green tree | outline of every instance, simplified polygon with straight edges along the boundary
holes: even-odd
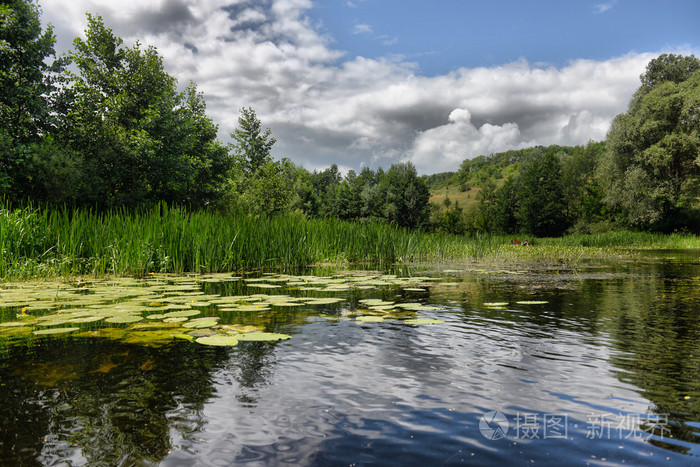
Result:
[[[650,61],[640,79],[642,84],[638,91],[638,94],[645,94],[652,90],[662,83],[671,82],[679,84],[690,78],[696,71],[700,70],[700,60],[694,56],[686,56],[671,54],[663,54],[658,57]]]
[[[232,146],[234,155],[243,168],[246,174],[253,174],[266,163],[272,161],[271,149],[277,140],[271,136],[271,129],[267,128],[263,131],[261,122],[252,108],[242,108],[238,120],[238,127],[230,134],[234,141]]]
[[[429,190],[424,180],[418,176],[414,165],[409,162],[405,163],[393,164],[386,174],[382,182],[386,192],[384,208],[384,215],[387,220],[401,227],[419,227],[428,220],[428,212]]]
[[[665,55],[651,61],[642,77],[642,85],[631,102],[627,112],[619,115],[612,122],[607,141],[607,150],[600,167],[600,179],[606,194],[605,201],[612,207],[621,209],[628,223],[634,226],[650,228],[664,228],[677,227],[684,214],[692,210],[693,203],[698,195],[698,177],[700,173],[700,113],[700,60],[692,56],[683,58]]]
[[[57,99],[61,125],[58,135],[61,143],[81,154],[83,171],[81,201],[98,207],[131,206],[161,200],[176,203],[200,206],[215,202],[221,194],[222,183],[229,164],[229,158],[225,148],[216,141],[217,126],[205,115],[205,102],[192,83],[184,92],[177,92],[177,81],[164,70],[162,59],[154,47],[143,48],[138,42],[132,47],[124,47],[122,39],[114,35],[99,16],[89,16],[85,39],[75,38],[73,51],[68,56],[76,67],[67,73],[67,82]]]
[[[561,164],[559,159],[553,151],[546,151],[543,155],[534,158],[525,164],[520,176],[518,189],[519,207],[517,215],[519,222],[525,233],[543,237],[559,236],[568,228],[566,212],[566,207],[561,180]]]
[[[50,95],[53,89],[53,72],[60,70],[60,62],[51,60],[55,56],[54,47],[55,39],[51,25],[42,30],[39,6],[31,0],[0,1],[0,150],[0,193],[4,193],[15,199],[25,199],[35,191],[32,170],[43,137],[51,126]]]
[[[0,2],[0,90],[0,126],[15,142],[22,143],[38,140],[41,130],[46,128],[49,114],[48,96],[52,89],[49,71],[53,70],[52,63],[47,63],[48,59],[55,56],[54,46],[55,40],[51,24],[42,31],[39,7],[33,0],[12,0]]]
[[[496,215],[498,207],[497,187],[493,181],[489,180],[484,183],[476,196],[477,203],[472,214],[472,227],[476,230],[482,232],[496,232],[498,228],[496,221]]]

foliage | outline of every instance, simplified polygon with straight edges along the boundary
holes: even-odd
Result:
[[[540,146],[465,159],[458,171],[419,177],[412,163],[393,164],[388,170],[367,168],[343,174],[336,164],[313,173],[285,159],[275,160],[270,153],[276,140],[250,107],[241,108],[237,128],[230,133],[233,142],[226,146],[217,140],[218,128],[206,114],[205,100],[193,82],[179,92],[177,80],[166,72],[162,58],[154,47],[128,46],[97,16],[89,16],[85,36],[74,39],[72,52],[55,60],[53,27],[42,28],[35,0],[8,0],[0,6],[0,194],[16,205],[36,203],[69,212],[71,208],[89,207],[102,214],[124,208],[136,216],[139,210],[163,203],[196,209],[211,208],[239,216],[348,220],[364,225],[433,230],[450,234],[520,234],[555,237],[566,232],[589,233],[612,230],[621,226],[655,230],[700,229],[700,59],[664,53],[649,63],[627,112],[614,119],[606,141],[579,146]],[[459,203],[447,198],[441,204],[429,205],[429,187],[459,197]]]
[[[34,156],[34,145],[41,141],[41,136],[50,126],[51,116],[49,96],[53,88],[52,73],[60,68],[59,62],[47,63],[55,54],[54,49],[55,40],[51,25],[43,31],[39,17],[39,7],[34,1],[14,0],[2,2],[0,6],[0,90],[0,185],[0,193],[11,195],[28,196],[31,192],[31,163]]]
[[[271,134],[271,130],[268,128],[263,131],[261,129],[261,122],[252,108],[242,108],[238,120],[238,127],[230,134],[235,142],[232,147],[234,156],[242,167],[244,174],[248,176],[253,175],[267,163],[273,161],[270,152],[276,140]]]
[[[83,156],[83,203],[100,207],[123,206],[136,206],[145,202],[165,201],[202,206],[214,200],[228,162],[226,151],[216,140],[216,127],[205,114],[204,100],[192,84],[183,92],[177,92],[175,79],[164,71],[162,59],[153,47],[143,49],[138,42],[132,47],[124,47],[121,40],[105,27],[100,17],[88,16],[86,39],[76,38],[70,58],[78,70],[69,74],[70,85],[62,90],[65,108],[63,116],[65,130],[60,135],[60,140]]]
[[[355,223],[336,219],[307,219],[298,215],[258,216],[189,210],[161,205],[144,211],[112,210],[101,213],[78,208],[71,212],[24,207],[20,209],[0,208],[0,277],[100,275],[142,275],[151,272],[212,272],[259,269],[270,270],[295,270],[315,263],[334,262],[364,262],[378,265],[412,261],[456,261],[477,258],[498,249],[503,239],[482,240],[397,228],[382,222]]]
[[[401,227],[417,227],[424,223],[427,219],[428,214],[427,207],[429,196],[429,191],[424,181],[418,177],[416,170],[411,162],[392,165],[380,184],[385,187],[386,197],[384,208],[384,215],[387,220]]]
[[[557,156],[551,152],[547,152],[543,156],[530,161],[520,175],[518,195],[519,207],[516,215],[524,232],[530,234],[538,236],[559,236],[568,228],[565,210],[566,206],[561,181],[561,164]]]
[[[54,48],[55,39],[51,25],[43,31],[39,17],[39,6],[32,0],[11,0],[0,3],[0,86],[3,91],[0,95],[0,126],[16,143],[25,143],[39,139],[41,130],[46,128],[49,116],[48,95],[52,90],[49,72],[53,68],[45,61],[55,55]]]
[[[630,104],[628,111],[615,117],[608,134],[607,151],[599,173],[606,194],[605,200],[611,208],[621,210],[630,226],[650,228],[666,228],[677,227],[683,213],[693,209],[693,204],[698,195],[698,178],[700,174],[700,140],[698,112],[700,101],[700,61],[694,57],[678,57],[671,55],[665,55],[651,61],[642,79],[643,83]]]

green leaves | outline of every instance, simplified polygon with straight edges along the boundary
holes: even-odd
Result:
[[[627,112],[616,117],[608,134],[608,149],[600,169],[601,179],[606,190],[606,200],[609,205],[623,210],[629,224],[639,227],[665,229],[682,226],[683,218],[691,215],[692,207],[697,195],[697,189],[700,170],[697,159],[700,148],[700,136],[698,132],[700,97],[700,60],[692,56],[686,57],[665,54],[650,62],[642,79],[642,84],[631,103]]]

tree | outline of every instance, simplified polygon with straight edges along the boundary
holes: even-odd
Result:
[[[429,190],[424,180],[418,176],[414,165],[409,162],[405,163],[393,164],[381,182],[386,191],[386,195],[384,207],[384,215],[387,220],[401,227],[418,227],[428,220],[428,212]]]
[[[12,0],[0,2],[0,90],[0,126],[15,142],[24,143],[38,140],[41,130],[46,127],[49,115],[48,96],[52,89],[48,71],[54,69],[46,60],[55,56],[54,46],[55,40],[51,24],[43,32],[39,16],[39,6],[32,0]]]
[[[519,205],[517,216],[520,224],[526,233],[544,237],[561,235],[567,229],[566,206],[561,181],[561,164],[559,159],[553,151],[546,151],[543,155],[535,158],[525,165],[520,176],[518,193]]]
[[[215,202],[221,194],[221,186],[229,165],[229,158],[224,147],[216,141],[217,126],[206,116],[204,99],[192,83],[184,92],[177,92],[177,81],[165,71],[161,57],[154,47],[143,48],[139,42],[132,47],[124,47],[122,39],[114,35],[99,16],[89,16],[85,39],[76,38],[69,58],[76,65],[67,75],[66,84],[61,90],[56,110],[60,117],[60,130],[57,135],[61,143],[82,155],[82,202],[104,208],[119,206],[131,206],[158,201],[201,206]]]
[[[40,14],[38,5],[31,0],[14,0],[0,2],[0,150],[0,193],[5,193],[16,199],[22,199],[33,193],[32,161],[36,158],[37,148],[50,125],[51,116],[49,98],[53,88],[51,72],[60,69],[58,62],[47,63],[55,55],[54,48],[55,39],[50,25],[43,31],[39,18]]]
[[[271,134],[271,130],[268,128],[262,131],[261,126],[261,122],[252,108],[242,108],[238,120],[238,127],[231,133],[231,137],[234,139],[233,150],[235,156],[241,164],[246,174],[253,174],[266,163],[272,160],[271,153],[271,149],[277,140]]]
[[[496,232],[498,228],[496,221],[496,215],[498,208],[498,202],[497,187],[493,181],[489,180],[483,183],[476,197],[477,203],[472,218],[473,228],[481,232]]]
[[[650,61],[640,79],[642,84],[637,93],[645,94],[652,90],[664,82],[671,82],[679,84],[690,78],[696,71],[700,70],[700,60],[694,56],[686,56],[671,54],[663,54],[658,57]]]
[[[618,115],[612,122],[607,141],[607,150],[601,164],[599,175],[606,194],[605,200],[608,205],[622,210],[627,222],[632,226],[661,229],[675,227],[684,212],[691,210],[693,201],[698,195],[698,178],[700,174],[700,112],[700,61],[693,56],[683,58],[665,55],[651,61],[642,79],[643,84],[635,95],[626,113]]]

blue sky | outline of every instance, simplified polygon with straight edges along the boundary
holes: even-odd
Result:
[[[700,43],[700,1],[631,0],[607,1],[573,0],[538,1],[528,0],[473,1],[467,0],[330,0],[316,3],[310,11],[310,16],[323,22],[323,28],[335,41],[333,45],[353,56],[376,58],[389,54],[398,54],[420,64],[420,71],[429,76],[446,73],[460,67],[493,66],[524,58],[533,63],[542,62],[564,67],[570,60],[582,58],[604,60],[631,52],[660,50],[665,47]]]
[[[252,107],[277,140],[272,152],[277,158],[287,157],[313,171],[335,163],[344,171],[366,167],[389,167],[392,163],[411,161],[422,174],[456,170],[463,160],[485,154],[539,145],[576,145],[604,139],[613,116],[625,111],[648,61],[662,53],[700,54],[700,0],[505,0],[119,0],[38,0],[43,9],[43,21],[54,24],[60,51],[65,51],[86,26],[85,12],[102,15],[106,25],[131,45],[136,41],[157,47],[167,69],[183,86],[193,80],[206,98],[209,114],[219,126],[221,139],[227,141],[242,107]]]

